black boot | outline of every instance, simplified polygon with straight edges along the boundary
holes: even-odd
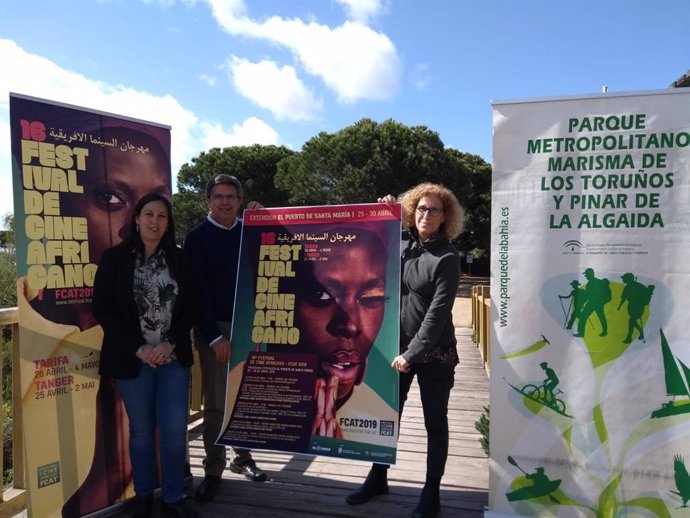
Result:
[[[364,503],[368,501],[375,496],[389,493],[389,487],[387,481],[387,466],[382,468],[376,466],[371,469],[366,479],[357,490],[346,497],[346,502],[351,505],[356,505]]]
[[[427,482],[423,488],[421,493],[419,502],[412,515],[412,518],[433,518],[440,512],[440,487],[436,484],[430,484]]]
[[[153,507],[154,501],[152,493],[147,495],[136,495],[134,501],[134,506],[131,514],[131,518],[150,518],[153,513]]]

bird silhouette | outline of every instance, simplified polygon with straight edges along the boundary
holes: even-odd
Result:
[[[682,501],[682,505],[679,507],[688,508],[687,503],[690,498],[690,476],[684,463],[684,459],[679,455],[674,455],[674,474],[675,484],[678,491],[671,490],[671,492],[679,496]]]

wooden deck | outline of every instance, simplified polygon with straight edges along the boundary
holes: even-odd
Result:
[[[407,517],[412,513],[425,477],[425,462],[426,440],[418,388],[415,382],[406,404],[402,422],[397,464],[389,470],[390,493],[358,506],[348,506],[344,498],[362,482],[369,468],[369,464],[337,459],[254,451],[253,455],[259,466],[267,472],[269,479],[266,483],[251,482],[226,470],[220,493],[214,501],[200,505],[190,498],[191,506],[199,510],[203,518],[251,518],[326,517]],[[480,518],[487,503],[488,487],[488,460],[482,451],[474,425],[488,401],[488,380],[477,348],[471,340],[471,328],[455,328],[459,342],[460,364],[456,370],[455,385],[451,395],[449,415],[451,430],[449,457],[441,491],[442,509],[438,518]],[[201,435],[202,423],[197,423],[190,430],[190,455],[195,488],[203,477],[202,459],[204,455]],[[121,518],[128,516],[126,507],[100,514]]]
[[[198,504],[193,500],[194,489],[203,478],[202,461],[204,454],[201,436],[202,422],[193,423],[190,430],[190,455],[194,487],[188,489],[191,506],[200,511],[203,518],[367,517],[386,517],[405,518],[410,516],[416,504],[425,477],[426,437],[417,383],[413,383],[403,415],[398,448],[398,463],[389,470],[390,493],[358,506],[348,506],[344,498],[362,482],[369,468],[368,464],[346,460],[254,451],[253,455],[259,466],[268,473],[269,479],[266,483],[255,483],[226,470],[220,493],[213,502]],[[438,518],[481,518],[488,501],[488,460],[480,446],[474,424],[489,401],[489,383],[478,349],[471,339],[470,302],[460,291],[453,311],[460,358],[449,406],[450,442],[449,456],[441,490],[442,508]],[[122,518],[129,517],[129,504],[125,503],[91,516]],[[26,517],[26,509],[14,518]]]

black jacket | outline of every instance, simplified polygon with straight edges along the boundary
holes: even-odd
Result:
[[[141,330],[138,310],[133,293],[133,283],[136,253],[132,248],[121,244],[106,250],[103,254],[94,280],[93,314],[102,327],[104,334],[100,360],[99,375],[124,379],[138,377],[142,363],[136,355],[138,348],[145,343]],[[175,342],[175,354],[182,365],[191,366],[193,362],[190,331],[194,321],[196,302],[195,289],[182,250],[176,248],[175,252],[179,267],[176,281],[178,285],[178,294],[172,316],[171,329],[167,332]]]
[[[457,345],[452,317],[452,309],[460,279],[460,259],[457,251],[442,234],[438,234],[424,243],[420,242],[416,233],[406,232],[403,236],[406,240],[402,253],[401,318],[401,353],[409,364],[423,362],[425,354],[430,353],[433,348],[440,348],[443,353]]]

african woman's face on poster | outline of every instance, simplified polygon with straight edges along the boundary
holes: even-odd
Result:
[[[373,345],[382,323],[385,307],[386,253],[377,237],[368,231],[360,231],[355,241],[347,243],[335,243],[330,245],[331,251],[322,255],[328,260],[312,262],[313,267],[302,289],[304,294],[298,298],[296,306],[296,318],[300,330],[301,344],[305,351],[312,352],[318,356],[320,375],[328,380],[335,376],[338,380],[337,400],[349,395],[355,385],[362,382],[366,366],[366,358]]]
[[[98,264],[104,250],[121,242],[126,236],[135,204],[145,193],[156,192],[170,196],[170,165],[168,156],[161,143],[150,134],[125,127],[102,127],[97,141],[104,144],[87,143],[86,169],[77,171],[78,189],[60,193],[60,215],[87,222],[88,254],[82,257],[84,263]],[[53,290],[49,290],[32,301],[32,306],[45,317],[57,322],[77,325],[83,330],[96,324],[91,312],[90,296],[82,303],[59,305],[55,304]]]
[[[82,213],[88,220],[90,251],[93,259],[99,258],[104,250],[122,241],[126,236],[127,228],[132,216],[132,211],[137,201],[144,195],[151,192],[169,194],[169,173],[155,154],[139,154],[128,152],[113,151],[108,153],[106,175],[94,175],[91,181],[84,182]]]

